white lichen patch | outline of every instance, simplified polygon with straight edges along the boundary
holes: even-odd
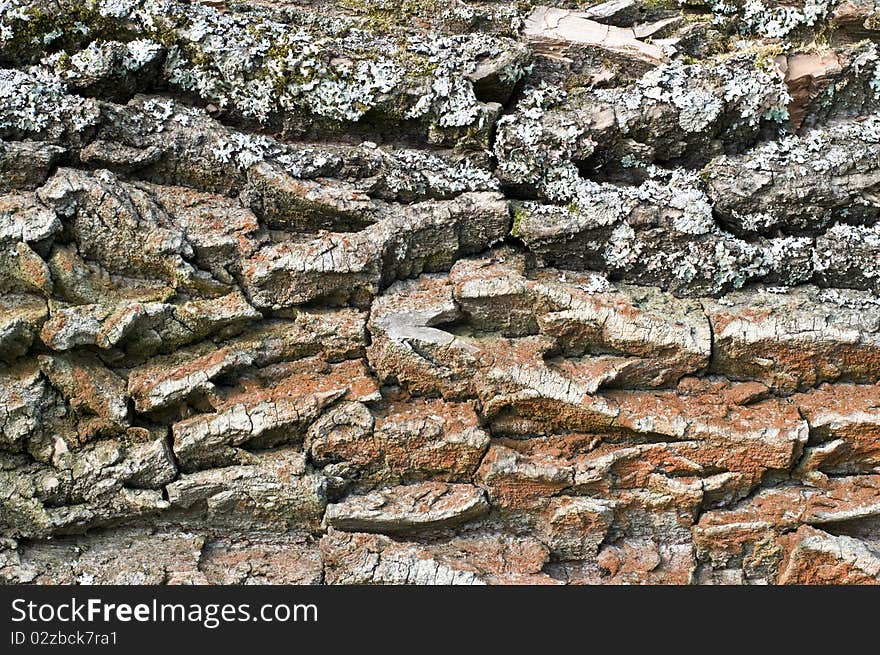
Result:
[[[32,19],[32,15],[29,10],[31,8],[29,3],[25,0],[0,0],[0,48],[5,47],[8,42],[12,40],[17,34],[17,29],[23,25],[27,25]]]
[[[141,69],[145,66],[154,62],[159,57],[163,50],[161,45],[153,41],[145,39],[139,39],[126,44],[126,55],[123,61],[123,67],[128,71],[137,71]]]
[[[588,272],[578,277],[579,282],[574,283],[575,287],[584,292],[590,294],[595,294],[606,293],[616,291],[616,287],[604,275],[593,272]],[[561,273],[558,280],[563,283],[567,281],[564,273]]]
[[[880,100],[880,54],[878,54],[878,46],[874,43],[869,43],[864,48],[853,60],[852,65],[853,73],[857,79],[866,79],[869,88],[872,93],[875,100]]]
[[[242,169],[246,169],[256,163],[263,161],[269,157],[282,155],[282,148],[265,136],[247,134],[239,132],[232,132],[226,137],[221,137],[212,149],[212,153],[218,161],[225,163],[233,161]]]
[[[880,306],[880,298],[864,293],[848,290],[834,289],[820,289],[817,295],[819,302],[835,304],[840,307],[861,310]]]
[[[547,113],[550,109],[558,107],[567,97],[565,92],[554,86],[543,86],[526,88],[518,104],[516,113],[503,116],[497,123],[495,149],[500,175],[515,184],[545,180],[544,191],[554,201],[567,201],[573,193],[564,190],[580,176],[570,162],[576,155],[584,159],[593,152],[594,143],[583,125],[578,124],[575,117],[559,113]]]
[[[97,84],[106,84],[108,88],[116,89],[127,83],[135,86],[145,81],[142,77],[147,67],[157,65],[165,50],[160,44],[147,40],[137,40],[127,43],[116,41],[93,41],[84,48],[72,54],[62,51],[55,52],[42,58],[40,63],[73,88],[84,89]]]
[[[655,68],[627,87],[584,90],[568,93],[555,86],[526,87],[515,111],[498,120],[495,147],[499,177],[507,183],[532,187],[543,199],[562,204],[594,193],[590,188],[586,194],[578,167],[595,153],[598,142],[610,149],[617,141],[620,166],[624,168],[641,168],[650,176],[664,174],[652,169],[652,157],[657,159],[704,155],[696,147],[693,153],[683,153],[677,144],[697,143],[728,138],[746,140],[757,138],[761,130],[769,124],[783,131],[787,125],[790,96],[782,71],[774,65],[759,62],[756,53],[729,56],[714,65],[673,63]]]
[[[74,130],[81,130],[95,123],[98,115],[97,105],[92,100],[69,94],[63,81],[43,67],[33,66],[25,71],[9,69],[0,69],[0,129],[19,131],[25,133],[41,133],[54,124],[58,125],[62,124],[71,126]]]
[[[137,35],[121,53],[112,42],[94,41],[73,56],[69,71],[101,77],[117,66],[132,72],[152,61],[161,48],[167,48],[163,75],[174,86],[248,119],[265,122],[280,114],[303,113],[331,121],[356,122],[369,112],[378,110],[394,121],[425,117],[441,129],[471,126],[481,118],[481,105],[467,76],[475,70],[479,59],[503,54],[512,44],[490,34],[474,33],[446,36],[431,34],[384,35],[358,26],[356,19],[328,16],[300,22],[278,22],[271,12],[258,9],[221,11],[214,7],[175,0],[87,0],[81,8],[69,1],[60,3],[54,22],[62,29],[90,34],[90,25],[71,23],[73,15],[100,15],[102,29],[116,20],[119,32]],[[25,31],[22,25],[28,17],[17,0],[4,0],[2,32],[8,40]],[[526,72],[521,66],[511,65],[507,76],[516,79]]]
[[[755,55],[739,55],[730,58],[722,65],[686,64],[676,62],[651,70],[625,90],[611,89],[597,91],[596,96],[608,103],[624,105],[630,112],[618,112],[618,119],[622,130],[628,130],[632,112],[643,112],[656,105],[671,105],[677,109],[679,127],[687,133],[699,133],[707,130],[721,118],[727,116],[744,121],[753,126],[761,120],[771,120],[781,123],[788,119],[787,107],[791,100],[783,73],[774,66],[757,65]]]
[[[813,253],[813,266],[820,279],[824,278],[829,286],[852,286],[870,289],[876,294],[880,291],[880,261],[876,255],[880,250],[880,231],[877,224],[870,226],[857,226],[841,223],[833,225],[822,237],[817,239],[816,247]],[[839,284],[843,280],[847,284]]]
[[[405,149],[393,151],[388,154],[388,171],[384,179],[386,186],[395,193],[449,195],[472,191],[481,191],[498,190],[499,183],[489,170],[476,166],[470,160],[465,159],[451,165],[438,156],[418,150]]]
[[[880,143],[880,117],[872,116],[863,120],[832,123],[828,127],[810,130],[802,136],[789,135],[777,140],[760,144],[749,153],[745,166],[755,171],[772,171],[783,176],[798,176],[802,174],[800,167],[807,166],[815,173],[831,173],[847,171],[857,157],[865,155],[865,149],[871,145]]]
[[[817,21],[827,16],[831,8],[835,3],[831,0],[805,0],[803,6],[799,7],[783,6],[767,6],[760,0],[746,0],[740,11],[740,31],[744,34],[751,34],[769,38],[781,38],[789,36],[796,29],[815,25]]]

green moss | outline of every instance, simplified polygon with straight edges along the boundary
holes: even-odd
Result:
[[[698,175],[700,179],[706,187],[710,186],[712,178],[712,173],[709,164],[699,171]]]
[[[64,51],[58,59],[56,63],[56,70],[60,73],[70,70],[72,66],[71,62],[72,60],[70,56]]]
[[[433,77],[437,67],[436,62],[430,62],[426,56],[407,50],[404,46],[396,53],[391,53],[389,57],[407,71],[408,76],[413,77]]]
[[[179,43],[179,38],[174,27],[159,25],[149,34],[151,38],[167,48],[169,48]]]
[[[755,58],[755,67],[760,70],[769,71],[776,71],[775,59],[784,53],[783,47],[779,44],[771,44],[760,48]]]
[[[290,85],[305,84],[312,80],[313,75],[304,75],[298,71],[292,70],[286,66],[279,66],[275,69],[281,71],[280,73],[270,73],[268,64],[274,61],[282,62],[287,59],[291,52],[290,45],[286,43],[276,43],[266,52],[266,60],[262,69],[259,74],[262,78],[270,78],[276,96],[281,96]]]
[[[444,3],[440,0],[400,0],[393,2],[378,0],[342,0],[341,6],[356,13],[364,18],[364,28],[382,32],[388,32],[403,27],[408,27],[419,19],[430,19],[438,16],[444,7]]]
[[[513,220],[510,235],[516,238],[520,238],[520,227],[523,220],[528,217],[528,212],[520,206],[513,209]]]
[[[641,0],[638,5],[645,10],[669,10],[678,11],[681,7],[678,0]]]
[[[591,86],[593,77],[592,73],[576,73],[565,77],[563,84],[563,88],[568,92],[574,91],[576,89]]]

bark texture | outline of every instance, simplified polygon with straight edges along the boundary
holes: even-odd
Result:
[[[188,2],[181,0],[0,0],[0,583],[444,584],[875,584],[880,582],[880,118],[880,20],[873,2],[661,0],[506,2],[450,0]]]

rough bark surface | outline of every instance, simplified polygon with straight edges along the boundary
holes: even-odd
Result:
[[[0,0],[0,583],[445,584],[875,584],[880,582],[880,20],[873,2],[662,0],[507,2],[451,0],[364,1]]]

